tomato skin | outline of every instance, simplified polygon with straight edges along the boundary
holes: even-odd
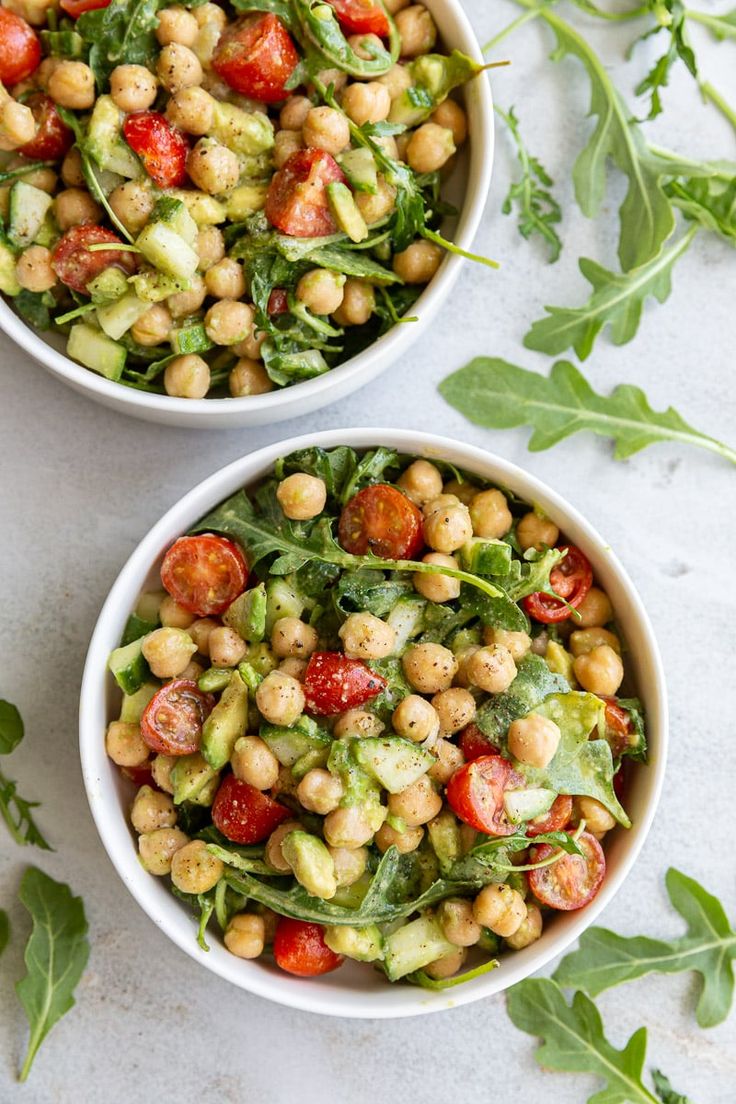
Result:
[[[338,652],[314,652],[307,666],[303,685],[307,709],[310,713],[327,716],[335,715],[360,706],[374,697],[384,689],[386,681],[382,676],[372,671],[362,660],[349,658]]]
[[[342,510],[338,525],[338,537],[343,548],[351,554],[360,555],[371,553],[381,558],[408,560],[416,558],[423,546],[423,520],[421,512],[398,488],[385,484],[376,484],[364,488],[351,498]]]
[[[199,690],[196,682],[179,678],[165,684],[153,697],[146,707],[141,718],[141,735],[146,744],[156,753],[173,756],[180,756],[194,753],[199,749],[203,724],[214,707],[215,700],[212,695]]]
[[[72,227],[64,233],[52,251],[52,267],[63,284],[82,294],[88,295],[87,284],[108,267],[114,266],[130,274],[136,271],[137,263],[133,254],[115,249],[115,245],[122,244],[121,240],[111,231],[100,226],[84,224]],[[110,243],[111,249],[97,252],[89,252],[88,245]]]
[[[570,607],[575,608],[581,604],[591,587],[593,580],[592,566],[585,555],[576,545],[560,545],[559,550],[567,553],[564,559],[550,572],[550,581],[552,588],[564,602],[542,592],[535,593],[524,598],[523,605],[530,617],[543,623],[557,623],[567,620],[571,615]]]
[[[486,756],[500,753],[475,723],[470,722],[460,733],[458,740],[458,744],[467,762]]]
[[[263,792],[229,774],[224,778],[217,791],[212,807],[212,818],[216,828],[231,841],[244,845],[258,843],[266,838],[285,820],[291,815],[290,811]]]
[[[285,99],[289,93],[285,87],[299,61],[297,50],[283,23],[272,13],[247,17],[237,22],[234,28],[223,35],[216,49],[212,62],[213,69],[234,90],[260,102],[275,103]]]
[[[28,97],[25,103],[33,113],[38,129],[33,139],[20,148],[17,152],[30,159],[57,160],[64,156],[74,142],[74,134],[63,122],[51,97],[41,92],[37,92]]]
[[[337,228],[328,204],[326,189],[327,184],[334,182],[345,182],[345,177],[335,159],[326,151],[315,149],[305,149],[294,152],[274,175],[269,185],[265,206],[266,217],[277,229],[293,237],[307,238],[333,234]]]
[[[334,8],[338,19],[344,30],[353,34],[374,34],[382,38],[389,36],[389,24],[387,16],[380,3],[375,0],[326,0]]]
[[[526,834],[531,837],[550,832],[559,831],[565,828],[569,822],[572,815],[573,801],[571,795],[559,795],[553,803],[549,811],[543,817],[529,822],[526,827]]]
[[[39,37],[27,21],[20,16],[4,7],[0,7],[0,82],[7,86],[11,86],[27,78],[36,70],[41,60],[41,46]]]
[[[186,180],[186,163],[189,150],[189,144],[183,132],[171,125],[164,115],[154,111],[141,111],[126,116],[123,125],[123,133],[126,141],[140,159],[148,175],[159,188],[180,187]]]
[[[605,712],[606,734],[614,759],[624,754],[630,746],[630,738],[634,731],[634,725],[627,710],[619,706],[615,698],[611,697],[605,697]]]
[[[180,537],[168,550],[161,565],[161,577],[164,588],[183,608],[199,617],[219,615],[245,590],[248,573],[247,564],[239,547],[227,538],[212,534]]]
[[[75,19],[86,12],[105,8],[109,6],[111,0],[60,0],[60,6],[62,10]]]
[[[147,785],[154,789],[158,789],[153,777],[150,764],[150,761],[135,767],[121,767],[121,773],[131,780],[137,787]]]
[[[563,911],[572,911],[585,907],[596,895],[604,879],[606,871],[606,861],[602,847],[595,837],[584,831],[577,840],[586,857],[565,853],[555,864],[527,872],[529,885],[536,898],[542,903],[552,908]],[[549,857],[556,850],[550,844],[540,844],[532,850],[532,861],[537,862]]]
[[[281,917],[277,924],[274,937],[273,950],[275,961],[282,970],[299,977],[314,977],[333,971],[343,964],[344,958],[331,950],[325,943],[322,925]]]
[[[451,777],[446,788],[447,801],[459,818],[480,832],[494,836],[504,836],[512,834],[518,829],[510,823],[504,810],[503,795],[505,790],[520,787],[523,781],[507,760],[496,753],[477,758],[459,768]]]
[[[280,315],[289,312],[288,301],[288,294],[286,290],[282,288],[274,288],[270,293],[267,306],[267,313],[270,315]]]

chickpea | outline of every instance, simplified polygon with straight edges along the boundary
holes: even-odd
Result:
[[[225,257],[225,244],[222,232],[215,226],[205,226],[198,231],[195,248],[199,258],[199,271],[206,272]]]
[[[50,195],[55,194],[58,181],[57,174],[50,168],[41,168],[32,172],[24,174],[23,180],[27,183]],[[12,162],[7,168],[15,167]]]
[[[58,67],[62,59],[57,57],[49,56],[43,59],[33,75],[34,81],[41,90],[48,92],[49,81],[52,74]]]
[[[366,224],[370,226],[382,220],[394,210],[397,193],[397,189],[385,179],[384,175],[379,173],[377,177],[377,192],[373,194],[365,192],[356,192],[354,196],[356,204]]]
[[[138,790],[131,811],[130,817],[133,828],[140,834],[148,833],[161,828],[169,828],[175,825],[177,817],[176,810],[170,796],[152,789],[149,785],[144,785]]]
[[[593,833],[604,833],[614,828],[616,824],[616,820],[600,801],[586,796],[580,796],[574,798],[574,821],[579,823],[584,818],[587,830]]]
[[[373,659],[384,658],[392,653],[396,643],[396,634],[394,629],[384,621],[369,612],[351,613],[339,630],[338,634],[343,643],[344,654],[350,658]]]
[[[74,110],[84,110],[92,107],[95,100],[95,86],[94,75],[90,67],[81,61],[61,60],[52,70],[48,79],[48,93],[57,105]]]
[[[388,801],[389,814],[402,818],[408,827],[415,827],[425,824],[438,815],[442,808],[443,803],[441,795],[435,790],[430,779],[425,775],[398,793],[389,794]]]
[[[389,13],[389,14],[394,15],[408,6],[411,0],[384,0],[384,6]]]
[[[343,288],[343,300],[340,306],[332,315],[339,326],[361,325],[366,323],[375,310],[375,293],[373,287],[364,280],[353,278],[347,278]]]
[[[518,930],[527,914],[527,908],[523,898],[519,892],[506,884],[492,884],[483,888],[473,902],[473,914],[477,923],[504,938],[508,938]]]
[[[621,643],[617,635],[603,628],[597,627],[572,631],[569,640],[570,649],[574,657],[588,654],[594,648],[605,644],[612,648],[620,656],[622,651]]]
[[[421,509],[428,503],[439,496],[442,491],[442,475],[435,465],[424,459],[418,459],[408,466],[397,481],[397,485],[410,500]]]
[[[158,11],[158,25],[156,29],[156,37],[159,44],[165,46],[174,43],[190,47],[195,43],[199,29],[197,20],[192,13],[181,7],[175,6]]]
[[[117,721],[113,721],[108,725],[105,742],[106,752],[113,762],[120,766],[127,767],[134,767],[143,764],[149,757],[150,749],[141,736],[139,725]]]
[[[343,70],[335,68],[323,69],[317,73],[318,80],[326,87],[333,85],[336,96],[342,91],[346,84],[349,76]],[[308,90],[311,94],[315,91],[313,86],[309,85]]]
[[[408,826],[403,831],[399,831],[386,822],[379,829],[374,838],[375,843],[381,853],[385,853],[391,846],[396,847],[400,854],[406,854],[415,851],[421,843],[424,836],[424,828],[419,826],[412,827]]]
[[[202,5],[194,9],[193,13],[199,27],[203,27],[209,24],[214,24],[223,30],[227,22],[227,17],[225,11],[216,3],[209,2]]]
[[[225,146],[209,138],[201,138],[187,156],[187,172],[197,187],[210,194],[219,194],[231,190],[238,182],[240,175],[240,165],[237,155]]]
[[[467,662],[467,674],[472,684],[489,693],[501,693],[508,689],[516,676],[516,667],[510,651],[502,645],[495,644],[481,648],[470,657]]]
[[[431,242],[421,239],[412,243],[403,251],[395,254],[393,260],[393,270],[405,283],[415,285],[428,283],[436,273],[443,258],[443,249]]]
[[[320,315],[331,314],[339,308],[343,300],[343,289],[346,279],[344,275],[317,268],[305,273],[298,282],[296,290],[296,298],[315,314]]]
[[[245,294],[246,287],[245,278],[242,266],[237,261],[226,257],[212,266],[205,274],[205,282],[207,293],[215,298],[237,300]]]
[[[458,664],[452,652],[444,646],[433,643],[415,644],[407,650],[402,658],[402,664],[405,675],[412,687],[422,693],[433,694],[449,688],[458,669]]]
[[[256,705],[267,722],[276,725],[291,726],[302,714],[305,704],[305,696],[302,686],[296,679],[275,669],[267,675],[256,691]]]
[[[173,125],[192,135],[203,136],[209,131],[213,124],[216,101],[212,95],[202,87],[192,86],[183,89],[170,98],[166,108],[166,115]]]
[[[440,785],[445,785],[456,771],[464,764],[465,760],[462,750],[450,741],[444,738],[440,738],[436,742],[432,750],[437,759],[428,772],[428,776],[431,780]]]
[[[454,145],[459,148],[466,140],[468,131],[467,116],[462,106],[452,99],[447,99],[435,109],[430,117],[431,121],[437,124],[441,127],[449,129],[452,133]]]
[[[368,852],[363,848],[348,849],[340,847],[327,847],[335,865],[335,874],[338,887],[352,885],[360,879],[365,872],[367,866]]]
[[[278,826],[270,836],[265,848],[265,858],[271,867],[283,873],[291,872],[291,867],[284,856],[281,845],[288,834],[301,826],[297,820],[289,820]]]
[[[445,494],[451,495],[459,499],[464,505],[469,506],[472,500],[478,492],[478,487],[466,480],[461,480],[453,479],[444,485],[443,490]]]
[[[131,233],[138,233],[147,224],[155,203],[151,190],[143,183],[136,181],[127,181],[113,189],[108,198],[109,203],[115,215]]]
[[[243,340],[252,329],[254,316],[253,308],[249,304],[229,299],[223,299],[216,303],[206,312],[204,322],[207,335],[215,344],[227,346],[235,344]]]
[[[413,58],[430,52],[436,43],[437,37],[437,28],[433,19],[428,10],[421,4],[414,4],[398,12],[395,18],[396,25],[401,41],[401,56],[405,58]]]
[[[79,188],[70,188],[58,193],[54,201],[54,211],[57,223],[62,231],[76,225],[94,224],[100,221],[102,214],[101,208],[86,190]]]
[[[156,98],[157,90],[156,79],[145,66],[134,64],[124,64],[116,67],[110,75],[110,94],[116,106],[126,113],[140,111],[150,108]],[[165,8],[160,14],[164,16],[166,12]]]
[[[283,659],[278,665],[278,669],[283,672],[290,675],[302,683],[305,677],[307,665],[307,661],[294,656],[290,656]]]
[[[530,903],[526,905],[526,915],[521,924],[513,934],[507,937],[507,944],[511,949],[519,951],[539,939],[542,933],[543,923],[542,913],[536,904]]]
[[[311,107],[302,125],[302,137],[304,145],[308,148],[323,149],[334,157],[338,155],[350,145],[350,133],[348,121],[342,113],[328,106]]]
[[[387,87],[390,96],[392,100],[397,99],[405,91],[413,85],[412,77],[408,68],[401,64],[397,63],[386,73],[376,79]]]
[[[351,709],[340,715],[333,728],[333,737],[338,740],[347,737],[378,737],[385,727],[376,715],[359,709]]]
[[[530,637],[526,632],[505,630],[486,626],[483,631],[484,643],[489,645],[498,644],[506,647],[517,664],[530,650],[532,642]]]
[[[308,658],[316,650],[318,643],[318,632],[312,627],[297,617],[283,617],[276,620],[271,633],[271,644],[274,655],[280,658],[287,657],[293,657]]]
[[[131,326],[131,335],[138,344],[148,347],[155,346],[167,340],[172,328],[172,317],[167,307],[161,303],[155,303]]]
[[[433,122],[428,122],[417,128],[413,133],[408,144],[406,152],[409,165],[416,173],[431,173],[439,170],[456,151],[452,131]]]
[[[273,159],[275,168],[280,169],[293,154],[304,147],[302,136],[302,129],[297,130],[280,130],[276,132],[274,139]]]
[[[235,777],[261,791],[270,789],[277,783],[280,767],[279,761],[264,741],[257,735],[238,737],[230,761]]]
[[[178,828],[172,827],[164,827],[139,836],[138,845],[140,862],[146,871],[154,875],[163,876],[171,872],[173,858],[182,848],[188,845],[189,840],[186,834]]]
[[[174,794],[174,788],[171,778],[171,772],[176,761],[176,757],[159,754],[154,757],[151,763],[151,771],[153,779],[159,789],[168,794]]]
[[[181,673],[180,678],[184,678],[193,681],[198,681],[205,669],[202,665],[193,659]]]
[[[299,130],[304,124],[314,105],[308,97],[301,95],[292,95],[286,101],[279,112],[279,129],[294,130]]]
[[[431,978],[435,980],[442,980],[450,977],[457,973],[464,963],[467,956],[467,950],[463,947],[458,947],[457,950],[448,953],[440,958],[435,960],[424,967],[424,972]]]
[[[55,286],[57,278],[51,263],[51,253],[47,248],[37,245],[33,245],[23,251],[16,263],[16,278],[21,287],[32,292],[44,292]]]
[[[253,332],[244,341],[233,347],[233,351],[240,357],[256,361],[260,360],[262,356],[262,352],[261,347],[267,336],[266,332],[254,328]]]
[[[245,642],[235,630],[226,626],[219,626],[212,630],[209,639],[209,652],[212,665],[220,667],[235,667],[245,656],[248,647]]]
[[[508,731],[508,746],[511,753],[519,762],[538,768],[544,768],[550,763],[557,751],[561,737],[560,729],[554,721],[535,713],[531,713],[526,716],[512,721]]]
[[[210,371],[207,362],[195,354],[188,354],[176,358],[167,365],[164,372],[164,389],[169,396],[193,399],[203,399],[208,392],[210,384]]]
[[[307,810],[324,816],[337,809],[344,795],[344,788],[340,779],[327,770],[320,768],[314,768],[306,773],[297,786],[296,795],[301,805]]]
[[[436,551],[446,554],[456,551],[472,537],[472,526],[468,508],[456,499],[431,510],[433,503],[441,502],[439,498],[429,504],[425,516],[423,528],[426,542]],[[452,496],[440,496],[444,499]]]
[[[76,146],[73,146],[64,157],[61,168],[61,175],[63,183],[68,187],[82,187],[85,183],[85,178],[82,169],[82,163],[80,151]]]
[[[432,699],[432,704],[436,711],[440,721],[440,733],[445,737],[459,731],[474,720],[476,713],[476,706],[474,697],[466,688],[452,687],[435,695]]]
[[[576,625],[581,628],[602,627],[613,619],[613,611],[611,603],[606,593],[596,586],[591,586],[586,596],[576,609],[577,616],[574,620]]]
[[[241,357],[229,374],[229,388],[232,397],[244,397],[266,393],[272,390],[274,386],[261,362],[247,357]]]
[[[286,517],[292,520],[307,520],[317,516],[321,513],[325,506],[327,493],[325,484],[322,479],[303,473],[294,473],[281,481],[276,492],[276,496]]]
[[[197,312],[202,305],[206,296],[206,288],[203,277],[196,273],[189,280],[190,287],[185,290],[168,296],[166,303],[173,318],[186,318]]]
[[[454,684],[465,688],[469,688],[473,685],[468,673],[468,662],[473,655],[480,650],[480,645],[476,644],[471,644],[456,651],[456,657],[458,664],[458,671],[454,679]]]
[[[188,633],[180,629],[164,627],[155,630],[144,639],[141,650],[154,675],[159,678],[170,678],[179,676],[196,650],[196,646]]]
[[[194,616],[177,603],[170,595],[166,595],[162,600],[159,609],[159,616],[162,626],[180,629],[188,629],[195,620]]]
[[[506,498],[500,490],[490,489],[475,495],[470,505],[470,515],[475,535],[488,539],[499,539],[505,536],[511,529],[513,520]]]
[[[189,47],[173,42],[163,47],[159,55],[156,70],[158,78],[161,84],[170,94],[174,95],[184,89],[200,85],[203,78],[203,69],[198,57]]]
[[[623,680],[624,670],[622,661],[618,654],[608,644],[602,644],[592,649],[589,653],[579,656],[574,660],[573,669],[576,677],[583,689],[602,696],[611,696],[615,695]]]
[[[263,952],[265,944],[265,924],[263,916],[253,913],[238,913],[231,918],[223,937],[226,948],[237,957],[244,959],[254,959],[260,956]]]
[[[171,865],[171,876],[173,884],[183,892],[193,894],[205,893],[216,885],[224,873],[224,864],[207,850],[207,845],[202,840],[195,840],[186,844],[175,852]]]
[[[30,108],[9,97],[3,98],[6,94],[3,89],[0,93],[0,150],[9,151],[20,148],[33,139],[36,131],[36,124]]]
[[[391,106],[391,98],[388,90],[384,84],[375,81],[366,83],[356,82],[347,85],[342,96],[342,108],[352,121],[360,125],[379,122],[387,119]]]
[[[479,941],[481,934],[481,928],[475,919],[473,912],[473,906],[471,901],[463,898],[447,898],[438,905],[437,918],[447,940],[459,947],[468,947],[474,945]]]
[[[188,630],[189,634],[196,646],[196,650],[201,654],[208,657],[210,653],[209,650],[209,643],[212,631],[218,627],[218,622],[210,618],[202,618],[196,620],[189,626]]]
[[[439,734],[439,718],[433,705],[417,694],[412,694],[403,699],[394,711],[392,718],[392,727],[397,734],[418,744],[433,739]]]
[[[347,40],[350,47],[357,56],[364,60],[370,60],[374,58],[384,50],[383,44],[379,36],[373,33],[356,33],[349,36]]]
[[[442,603],[459,598],[461,585],[460,580],[449,575],[439,573],[435,574],[427,574],[417,572],[412,577],[413,584],[418,593],[429,600],[436,603]],[[459,570],[459,564],[454,557],[441,553],[430,553],[422,557],[422,562]]]
[[[374,833],[374,826],[365,810],[357,805],[340,807],[329,813],[325,818],[323,824],[323,829],[325,840],[331,847],[352,850],[361,848],[372,840]]]
[[[560,533],[559,528],[549,519],[531,511],[521,518],[517,525],[516,534],[519,544],[523,551],[532,548],[542,552],[545,547],[554,547],[559,539]]]

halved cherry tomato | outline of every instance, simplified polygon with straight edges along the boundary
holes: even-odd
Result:
[[[38,129],[33,139],[18,150],[20,154],[30,159],[56,160],[64,156],[74,142],[73,132],[63,122],[51,97],[41,92],[37,92],[28,97],[24,104],[31,109]]]
[[[357,34],[374,34],[382,38],[388,37],[389,31],[389,24],[387,16],[379,0],[327,0],[335,10],[338,20],[346,31]]]
[[[161,577],[163,586],[179,605],[200,617],[219,615],[245,590],[248,572],[245,560],[238,546],[226,538],[211,534],[180,537],[167,551],[161,567]]]
[[[88,294],[87,285],[107,267],[117,267],[130,274],[135,273],[137,265],[134,254],[115,249],[116,245],[122,244],[121,240],[110,230],[99,226],[86,224],[72,227],[64,233],[57,243],[52,254],[52,267],[63,284],[82,294]],[[109,243],[112,248],[93,252],[88,249],[90,245]]]
[[[531,618],[544,623],[558,623],[566,620],[572,615],[569,607],[577,608],[586,596],[593,582],[593,570],[585,554],[576,546],[564,545],[558,549],[567,553],[564,559],[551,571],[550,580],[552,588],[564,601],[557,600],[554,596],[538,592],[523,598],[524,608]]]
[[[85,12],[101,9],[109,6],[111,0],[60,0],[60,6],[67,14],[76,19]]]
[[[517,827],[509,822],[503,805],[503,797],[505,789],[520,788],[524,782],[507,760],[498,755],[491,754],[479,757],[459,768],[451,777],[446,789],[447,800],[458,817],[478,831],[495,836],[511,835]]]
[[[384,484],[376,484],[363,489],[351,498],[342,510],[338,526],[338,535],[342,547],[351,554],[360,555],[371,553],[381,558],[400,559],[414,559],[423,546],[422,514],[410,499],[395,487]]]
[[[547,813],[529,822],[526,829],[526,834],[531,837],[550,832],[562,830],[569,822],[572,814],[573,804],[572,797],[568,795],[559,795],[555,800]]]
[[[629,747],[631,743],[631,737],[634,732],[634,726],[628,711],[621,707],[613,697],[604,697],[606,704],[605,708],[606,738],[611,748],[612,754],[616,759],[623,754]]]
[[[267,311],[269,315],[280,315],[288,312],[288,294],[286,290],[282,288],[274,288],[270,293],[267,306]]]
[[[362,660],[349,658],[338,652],[315,652],[310,658],[306,669],[303,686],[308,711],[318,715],[335,715],[360,706],[380,693],[386,684],[386,680],[380,675],[371,670]]]
[[[150,761],[141,765],[133,767],[122,767],[121,772],[133,782],[137,787],[147,785],[154,789],[158,789],[152,775]]]
[[[148,175],[159,188],[177,187],[183,184],[186,178],[186,163],[189,150],[189,144],[183,132],[171,125],[164,115],[154,111],[141,111],[126,116],[123,125],[123,134],[128,144],[139,157]]]
[[[194,681],[185,679],[175,679],[161,687],[146,707],[141,718],[141,735],[146,744],[155,752],[166,755],[177,756],[191,754],[198,750],[201,738],[202,726],[214,707],[215,701],[212,695],[202,692]]]
[[[274,175],[270,183],[264,208],[266,216],[273,225],[284,233],[295,237],[306,238],[328,235],[335,232],[337,228],[328,205],[326,186],[333,182],[345,182],[345,177],[335,159],[327,152],[315,148],[295,151]]]
[[[570,911],[582,908],[594,898],[604,880],[606,865],[604,852],[596,838],[584,831],[577,841],[585,857],[566,853],[552,865],[529,871],[528,876],[530,888],[539,901],[552,908],[564,911]],[[532,849],[532,862],[539,862],[552,855],[555,849],[552,845],[542,844]]]
[[[291,815],[288,809],[263,792],[229,774],[223,780],[217,791],[212,807],[212,819],[216,828],[231,841],[244,845],[257,843],[265,839],[285,820]]]
[[[484,756],[500,753],[475,723],[470,723],[460,732],[458,744],[467,762]]]
[[[0,7],[0,81],[7,86],[11,86],[25,79],[33,73],[41,62],[41,46],[39,37],[27,21],[20,16],[4,7]]]
[[[344,961],[343,957],[335,953],[325,944],[322,925],[283,917],[278,920],[274,937],[273,950],[275,961],[280,968],[289,973],[301,977],[311,977],[321,975],[337,969]]]
[[[232,30],[225,33],[218,43],[212,62],[213,69],[231,88],[253,99],[266,103],[274,103],[286,98],[289,93],[285,87],[299,61],[299,56],[292,40],[283,23],[272,12],[261,15],[253,15],[237,22]]]

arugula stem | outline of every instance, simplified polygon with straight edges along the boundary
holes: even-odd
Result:
[[[482,53],[487,53],[493,49],[509,35],[528,22],[538,17],[541,13],[542,9],[539,7],[521,14],[505,28],[486,43],[482,48]]]
[[[736,38],[736,26],[729,24],[722,18],[703,12],[687,8],[684,13],[687,20],[702,24],[710,30],[718,37],[724,36]]]
[[[651,5],[645,3],[636,8],[618,12],[613,12],[602,9],[598,7],[590,0],[572,0],[572,3],[582,11],[592,16],[608,21],[616,22],[627,21],[639,18],[651,13]]]
[[[714,87],[709,81],[703,81],[699,83],[700,90],[705,100],[711,102],[723,115],[736,131],[736,109],[732,108],[718,91]]]
[[[669,161],[673,162],[672,176],[677,177],[683,175],[683,166],[686,170],[690,166],[699,171],[701,163],[682,156],[666,148],[655,145],[649,145],[649,152],[661,161]],[[730,182],[733,178],[733,172],[726,168],[716,168],[714,163],[714,167],[710,176],[714,179]]]
[[[438,245],[444,250],[463,257],[467,259],[484,265],[489,268],[496,269],[500,268],[500,264],[496,261],[463,249],[454,243],[449,241],[437,232],[431,230],[425,226],[421,229],[420,234],[426,239]]]

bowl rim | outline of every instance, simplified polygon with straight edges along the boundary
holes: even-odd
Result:
[[[226,412],[228,422],[233,425],[240,416],[252,416],[252,424],[268,424],[270,414],[275,421],[284,409],[302,404],[312,409],[328,404],[332,389],[342,394],[359,387],[392,363],[424,333],[458,278],[464,258],[454,253],[446,253],[438,271],[417,300],[418,321],[409,326],[395,325],[385,334],[349,360],[313,379],[258,395],[239,398],[203,399],[185,399],[145,392],[108,379],[77,363],[48,343],[14,312],[4,297],[0,296],[0,329],[19,347],[54,375],[97,400],[114,406],[133,416],[161,416],[161,422],[184,417],[189,425],[201,419],[204,426]],[[469,250],[480,224],[489,192],[494,156],[494,115],[492,93],[487,73],[483,72],[474,79],[474,94],[478,100],[478,122],[470,147],[470,160],[464,197],[457,219],[454,241],[461,249]],[[452,46],[462,49],[477,61],[484,61],[478,40],[460,0],[433,0],[448,8],[457,28]]]
[[[668,705],[662,660],[646,609],[622,564],[597,531],[569,502],[535,476],[491,452],[446,437],[404,429],[350,428],[303,435],[277,442],[243,456],[209,476],[184,495],[149,529],[120,571],[99,614],[86,659],[80,693],[80,756],[86,793],[97,831],[114,868],[140,906],[177,946],[219,976],[252,993],[299,1010],[353,1018],[392,1018],[423,1014],[465,1004],[502,991],[535,972],[566,950],[606,907],[626,879],[648,835],[662,791],[668,744]],[[109,675],[101,658],[116,646],[122,626],[150,571],[171,542],[223,498],[260,477],[281,456],[308,446],[332,447],[348,442],[357,449],[381,445],[432,459],[452,456],[456,463],[520,494],[584,536],[586,551],[596,550],[592,558],[605,556],[605,568],[623,594],[637,631],[636,654],[647,665],[648,685],[639,689],[646,702],[652,755],[642,786],[648,789],[645,807],[617,849],[617,868],[608,871],[604,885],[592,903],[579,912],[565,914],[565,927],[558,933],[548,931],[539,942],[503,961],[503,967],[455,989],[434,994],[420,989],[386,986],[388,996],[374,991],[356,994],[350,989],[331,991],[286,975],[254,970],[216,945],[203,957],[189,925],[175,932],[158,906],[157,883],[138,863],[121,803],[112,806],[103,794],[103,772],[112,780],[114,769],[106,756],[102,734],[109,717],[106,700]],[[121,823],[127,843],[126,853],[118,851]]]

